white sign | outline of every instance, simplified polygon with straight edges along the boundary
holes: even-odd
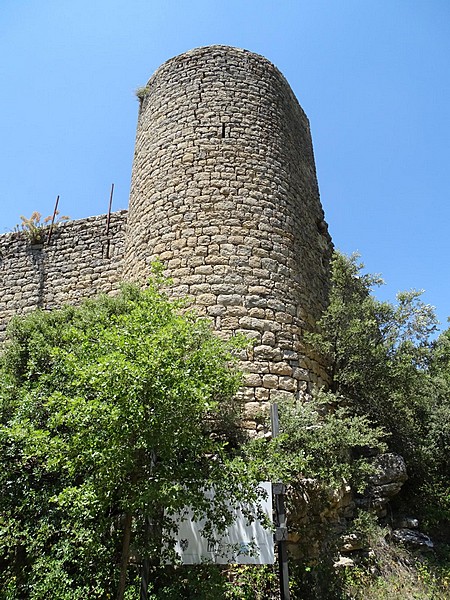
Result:
[[[273,530],[265,528],[259,520],[248,524],[247,520],[240,510],[234,511],[234,521],[226,530],[212,541],[203,536],[202,531],[206,520],[194,521],[192,512],[188,510],[184,519],[180,521],[175,549],[183,564],[198,564],[204,562],[210,562],[218,564],[274,564],[274,553]],[[267,498],[260,499],[260,505],[269,522],[272,523],[272,491],[270,482],[263,482],[258,485],[267,493]],[[174,520],[179,521],[181,517],[174,515]],[[212,496],[212,492],[207,492],[205,496]]]

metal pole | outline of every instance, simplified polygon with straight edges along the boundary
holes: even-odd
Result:
[[[56,201],[52,219],[48,235],[47,240],[47,245],[49,244],[51,237],[54,225],[55,220],[57,213],[58,205],[60,196],[58,194]]]
[[[114,183],[112,183],[111,188],[109,203],[108,213],[107,216],[107,220],[106,235],[110,234],[109,233],[110,224],[110,220],[112,205],[114,189]]]
[[[271,429],[272,427],[272,438],[274,438],[278,437],[279,433],[279,424],[278,407],[277,403],[270,404]]]
[[[114,183],[112,183],[111,188],[109,203],[107,218],[106,231],[106,235],[107,239],[106,244],[106,258],[108,258],[109,260],[110,254],[110,241],[109,237],[110,221],[112,205],[114,189]]]
[[[275,504],[277,520],[277,526],[275,534],[275,543],[277,544],[278,554],[279,575],[280,585],[280,600],[290,600],[289,583],[288,557],[287,550],[287,529],[285,505],[284,501],[285,491],[285,485],[281,483],[275,483],[273,486],[273,492],[275,499]],[[278,405],[275,403],[271,405],[271,415],[272,437],[274,438],[279,435]]]

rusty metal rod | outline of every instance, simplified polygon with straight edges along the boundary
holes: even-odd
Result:
[[[109,204],[108,212],[107,216],[107,220],[106,235],[110,234],[109,233],[110,223],[111,211],[113,198],[114,188],[114,183],[112,183],[111,188]]]
[[[56,199],[55,206],[49,231],[47,239],[47,245],[49,245],[51,237],[53,230],[54,224],[58,209],[59,200],[60,196],[58,195]]]

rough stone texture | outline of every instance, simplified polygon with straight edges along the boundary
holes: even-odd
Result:
[[[226,337],[242,331],[254,342],[254,347],[241,358],[246,377],[240,396],[245,403],[244,426],[263,433],[262,418],[269,402],[285,398],[308,399],[314,385],[321,386],[327,382],[327,372],[320,358],[304,345],[304,332],[312,329],[327,301],[332,246],[320,203],[308,120],[283,76],[267,59],[246,51],[223,46],[212,46],[191,51],[167,61],[152,77],[141,99],[127,228],[125,233],[126,211],[112,214],[110,234],[106,237],[106,215],[59,225],[48,246],[34,250],[22,234],[0,235],[0,341],[10,317],[38,308],[49,309],[93,295],[116,290],[121,278],[145,283],[153,261],[160,258],[174,282],[173,293],[192,295],[199,313],[210,318],[219,334]]]
[[[365,493],[363,498],[357,500],[357,505],[364,509],[373,509],[379,517],[385,517],[387,513],[386,507],[391,498],[399,493],[403,485],[408,478],[406,464],[402,456],[394,453],[384,453],[375,458],[374,465],[376,468],[376,473],[371,476],[368,488]]]
[[[329,551],[330,540],[338,544],[340,536],[346,531],[348,520],[354,516],[355,504],[353,500],[353,492],[350,486],[344,482],[338,487],[334,489],[324,489],[323,483],[316,479],[310,478],[302,478],[294,488],[289,489],[291,511],[288,515],[289,529],[288,548],[291,554],[298,558],[306,556],[318,558],[321,553]]]
[[[398,516],[395,521],[394,524],[394,528],[401,529],[418,529],[419,525],[419,523],[418,519],[414,517],[404,516]]]
[[[212,46],[191,51],[170,60],[159,68],[148,83],[141,99],[131,189],[124,274],[127,279],[141,281],[145,279],[154,260],[161,259],[173,279],[176,293],[186,293],[193,297],[199,312],[211,318],[217,331],[226,337],[242,331],[256,343],[242,364],[249,373],[242,394],[251,415],[255,413],[255,402],[263,404],[281,398],[307,398],[314,384],[323,385],[328,377],[319,358],[304,347],[303,332],[311,329],[326,304],[329,278],[328,266],[332,248],[319,198],[308,120],[283,76],[266,58],[243,50],[221,46]]]
[[[0,235],[0,341],[4,338],[6,326],[13,315],[26,313],[36,308],[49,309],[60,307],[64,304],[77,304],[84,298],[104,292],[109,293],[117,289],[121,278],[122,262],[124,246],[126,210],[111,214],[109,233],[106,236],[106,215],[79,220],[61,224],[54,230],[49,244],[32,246],[24,233],[12,233]]]
[[[375,459],[374,464],[377,470],[375,474],[371,478],[371,482],[373,486],[381,486],[393,483],[403,484],[408,478],[406,464],[402,456],[394,453],[385,453],[380,455]]]
[[[426,535],[420,532],[406,528],[396,529],[397,530],[392,531],[392,540],[397,543],[402,544],[411,548],[416,549],[423,551],[430,551],[434,549],[434,544],[432,540]]]
[[[352,554],[352,559],[366,553],[369,549],[366,543],[358,535],[346,533],[348,524],[355,516],[355,509],[360,508],[373,512],[380,518],[387,516],[387,504],[397,494],[408,477],[404,460],[401,456],[393,453],[386,453],[375,457],[373,462],[377,471],[370,477],[370,482],[362,497],[355,495],[355,491],[345,482],[335,489],[324,490],[322,484],[316,479],[301,478],[302,493],[297,490],[290,490],[290,498],[293,509],[289,517],[290,526],[289,549],[294,556],[317,556],[326,548],[333,536],[341,554]],[[412,523],[417,521],[405,518],[396,525],[412,527]],[[351,564],[344,559],[335,563],[335,567]],[[397,529],[396,531],[410,531],[410,529]],[[403,541],[409,536],[404,536]]]

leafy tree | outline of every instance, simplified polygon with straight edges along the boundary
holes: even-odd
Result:
[[[318,323],[320,332],[309,336],[309,340],[327,359],[331,366],[331,389],[340,401],[358,413],[365,416],[391,434],[390,443],[391,448],[407,455],[410,460],[418,459],[419,443],[425,433],[429,406],[429,393],[432,383],[428,369],[433,347],[432,336],[435,332],[437,321],[432,307],[420,301],[421,292],[414,291],[398,293],[396,305],[379,301],[372,295],[373,287],[382,284],[380,277],[361,273],[363,265],[357,261],[357,256],[347,257],[335,252],[332,264],[332,285],[329,306]]]
[[[280,435],[273,439],[253,439],[244,446],[242,460],[257,465],[263,479],[282,482],[287,485],[286,505],[288,513],[289,532],[295,539],[295,558],[289,562],[291,598],[335,598],[331,591],[340,583],[336,580],[333,567],[345,519],[344,508],[346,504],[339,505],[351,489],[363,491],[374,470],[371,459],[361,449],[369,447],[373,451],[385,451],[384,432],[372,424],[367,417],[353,413],[349,408],[337,405],[335,394],[322,392],[306,403],[282,402],[279,406]],[[249,579],[256,576],[252,571],[246,574]],[[248,598],[257,597],[249,594]]]
[[[257,497],[250,467],[233,462],[233,451],[238,439],[231,426],[234,418],[230,403],[241,381],[235,365],[233,346],[214,335],[208,324],[176,301],[168,299],[154,280],[143,292],[129,285],[116,297],[103,297],[85,302],[80,308],[68,307],[49,313],[38,311],[23,319],[15,319],[9,329],[9,340],[0,362],[0,487],[2,491],[0,499],[0,597],[40,599],[111,598],[117,589],[117,598],[123,598],[128,582],[145,556],[155,564],[171,545],[170,516],[187,505],[219,526],[232,520],[225,501],[251,501]],[[214,506],[204,500],[203,489],[214,484],[217,493]]]
[[[244,456],[251,457],[252,461],[259,461],[259,468],[263,473],[262,478],[282,481],[298,492],[303,491],[304,481],[313,479],[319,481],[326,492],[330,492],[342,486],[344,482],[351,485],[356,489],[364,489],[368,476],[374,473],[367,458],[361,455],[355,456],[354,449],[369,446],[380,451],[385,450],[384,433],[382,429],[375,427],[366,417],[352,414],[346,407],[333,407],[335,396],[331,393],[320,392],[314,400],[305,403],[285,402],[280,404],[280,435],[272,440],[256,439],[247,443],[244,448]]]
[[[309,336],[308,340],[331,364],[331,389],[305,405],[280,405],[280,436],[275,439],[256,439],[242,445],[232,399],[241,381],[234,364],[234,350],[242,342],[230,346],[214,336],[206,323],[159,291],[157,279],[143,292],[129,285],[115,298],[106,297],[50,313],[37,312],[24,319],[16,319],[10,327],[8,344],[0,360],[0,487],[0,598],[7,600],[52,598],[59,600],[92,598],[135,597],[139,579],[139,566],[146,557],[155,565],[171,546],[170,515],[189,505],[212,523],[225,525],[231,518],[225,501],[250,502],[256,499],[255,484],[262,479],[283,480],[293,492],[289,500],[294,511],[297,500],[311,493],[308,482],[317,482],[323,509],[333,491],[349,483],[356,489],[362,489],[371,470],[365,449],[384,449],[385,432],[390,448],[406,456],[413,485],[436,522],[444,523],[450,513],[447,457],[450,417],[450,333],[445,331],[435,343],[431,339],[437,325],[432,308],[421,301],[419,292],[400,293],[396,305],[374,299],[372,289],[381,283],[380,277],[364,274],[356,257],[334,256],[330,304],[319,323],[320,332]],[[237,597],[215,569],[187,570],[176,582],[177,569],[167,570],[155,597]],[[202,489],[212,483],[217,491],[215,506],[205,502]],[[302,570],[317,582],[322,579],[305,559]],[[254,575],[248,571],[250,595]]]
[[[425,454],[428,474],[424,485],[430,521],[439,524],[442,539],[448,539],[450,532],[450,482],[448,460],[448,453],[450,446],[450,329],[448,329],[439,336],[434,347],[431,359],[430,370],[434,384],[432,400],[432,408],[428,425],[428,431],[424,443]]]
[[[433,308],[421,301],[421,292],[413,291],[398,293],[396,304],[378,301],[373,295],[373,288],[383,282],[378,276],[364,274],[356,256],[348,257],[335,253],[332,263],[332,286],[329,305],[319,322],[319,333],[309,335],[309,342],[331,363],[331,389],[338,405],[344,405],[355,414],[367,417],[374,425],[381,426],[389,435],[388,442],[390,449],[403,455],[407,461],[410,479],[405,487],[416,500],[416,508],[426,506],[429,513],[441,506],[434,519],[443,522],[449,517],[450,497],[448,482],[448,458],[445,450],[448,446],[450,426],[450,331],[444,333],[434,342],[437,322]]]
[[[296,589],[302,597],[346,598],[332,564],[334,551],[332,529],[322,516],[326,514],[330,491],[338,489],[344,483],[350,483],[354,490],[362,491],[370,471],[370,454],[383,448],[383,438],[387,441],[389,449],[401,453],[407,460],[410,479],[406,486],[406,499],[416,515],[432,517],[436,525],[450,522],[450,501],[447,452],[450,432],[450,335],[447,331],[435,343],[436,320],[432,307],[422,302],[420,291],[398,293],[396,304],[378,301],[373,295],[373,288],[383,283],[380,277],[364,274],[356,256],[348,257],[335,253],[332,263],[332,283],[329,305],[318,324],[318,332],[307,336],[307,340],[328,362],[331,368],[330,391],[320,393],[312,403],[285,408],[280,419],[282,435],[271,443],[278,447],[266,460],[267,468],[276,467],[277,460],[282,464],[281,475],[292,487],[291,527],[296,525],[295,501],[304,496],[303,508],[321,516],[322,524],[307,517],[307,529],[302,531],[302,521],[298,523],[299,543],[306,539],[321,544],[321,554],[314,557],[307,543],[303,545],[303,556],[296,566]]]

